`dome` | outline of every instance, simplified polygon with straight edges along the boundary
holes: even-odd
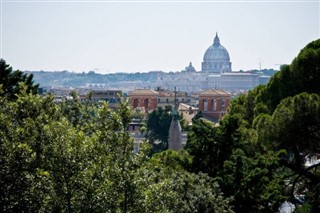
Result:
[[[220,44],[220,40],[217,34],[216,35],[214,39],[214,42],[206,51],[203,58],[202,69],[202,71],[212,73],[221,73],[231,71],[231,64],[229,54],[225,47],[224,47]]]
[[[190,61],[189,66],[188,65],[185,69],[186,72],[196,72],[196,71],[191,62]]]
[[[230,61],[230,59],[229,55],[227,51],[222,45],[217,46],[211,45],[206,51],[204,55],[203,61],[207,61],[205,62],[220,60]]]

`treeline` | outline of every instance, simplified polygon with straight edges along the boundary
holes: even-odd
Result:
[[[57,72],[37,71],[29,71],[25,73],[33,75],[36,83],[40,84],[41,87],[55,86],[76,87],[84,86],[87,84],[104,84],[108,86],[118,86],[117,84],[120,82],[141,81],[142,82],[156,82],[157,78],[157,73],[150,72],[148,73],[123,73],[103,74],[95,73],[93,70],[87,73],[83,72],[81,73],[77,73],[66,71]]]
[[[306,160],[319,155],[320,150],[320,40],[316,40],[307,45],[289,65],[282,67],[280,72],[275,74],[267,85],[258,87],[233,100],[227,115],[221,120],[218,127],[197,116],[188,132],[188,140],[185,149],[178,152],[170,150],[159,152],[167,147],[167,136],[163,131],[161,119],[166,123],[170,122],[169,108],[155,111],[144,128],[150,143],[144,143],[139,154],[132,153],[133,141],[126,130],[134,114],[124,99],[117,110],[111,110],[106,103],[81,103],[76,100],[54,104],[52,95],[41,97],[34,92],[32,78],[21,77],[18,83],[2,85],[0,91],[0,207],[2,212],[245,212],[277,212],[283,202],[288,201],[296,205],[296,212],[320,212],[320,163],[306,166]],[[15,72],[2,60],[0,64],[1,83],[10,81]],[[6,87],[17,88],[13,94],[7,93]],[[164,144],[153,143],[157,140]]]

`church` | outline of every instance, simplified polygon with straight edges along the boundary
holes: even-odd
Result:
[[[265,81],[265,79],[259,79],[261,78],[258,74],[254,74],[246,72],[238,72],[232,71],[232,68],[229,53],[225,47],[221,43],[217,32],[211,45],[209,46],[205,52],[203,57],[203,61],[201,65],[201,71],[196,71],[191,62],[189,64],[182,72],[161,73],[157,79],[156,86],[164,89],[173,91],[176,87],[178,91],[193,92],[200,92],[209,89],[222,89],[231,92],[247,91],[261,84],[262,80]]]
[[[204,55],[202,65],[202,69],[201,71],[205,73],[216,74],[221,74],[227,72],[231,72],[231,64],[229,54],[225,47],[224,47],[220,44],[220,40],[218,36],[218,34],[216,34],[213,44],[207,49]]]

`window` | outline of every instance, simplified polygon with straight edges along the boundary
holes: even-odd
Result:
[[[208,102],[205,98],[203,101],[203,109],[205,112],[208,111]]]
[[[221,103],[221,107],[224,111],[225,107],[225,99],[222,99]]]

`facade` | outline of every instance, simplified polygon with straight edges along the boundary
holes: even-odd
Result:
[[[163,90],[160,89],[156,91],[159,93],[158,98],[157,106],[160,107],[164,107],[168,105],[173,106],[174,106],[175,102],[175,97],[177,101],[179,103],[190,103],[191,101],[192,100],[188,97],[186,92],[176,92],[176,96],[175,93],[173,91]]]
[[[131,92],[129,92],[129,99],[131,106],[135,109],[139,109],[143,112],[149,112],[157,108],[158,107],[164,107],[169,105],[173,107],[174,107],[175,103],[175,97],[176,99],[178,104],[180,103],[184,103],[189,104],[193,102],[191,96],[190,96],[185,92],[176,92],[165,90],[159,88],[155,91],[156,90],[146,89],[137,89]]]
[[[130,135],[134,140],[133,144],[134,146],[134,153],[138,153],[140,151],[140,147],[141,145],[145,140],[145,134],[140,131],[141,125],[142,127],[142,122],[141,120],[137,120],[133,119],[129,124],[129,125],[127,130]]]
[[[199,111],[201,111],[203,115],[205,115],[213,118],[217,120],[218,121],[225,115],[230,104],[231,94],[223,90],[220,90],[210,89],[205,91],[204,91],[199,94]]]
[[[207,88],[207,76],[206,76],[199,72],[190,73],[184,72],[177,72],[175,73],[163,73],[158,76],[156,85],[166,90],[171,90],[172,92],[176,88],[177,91],[184,91],[189,92],[198,91],[202,89]]]
[[[87,91],[87,94],[83,94],[79,97],[81,102],[86,102],[88,101],[93,102],[106,101],[111,108],[116,108],[120,101],[120,97],[118,96],[123,92],[120,90],[89,90],[91,91]]]
[[[139,109],[143,112],[147,113],[157,108],[158,97],[159,93],[156,91],[149,89],[137,89],[129,93],[129,101],[131,105],[134,109]]]
[[[80,101],[84,102],[89,100],[89,96],[88,94],[90,94],[91,98],[90,96],[91,101],[96,102],[101,101],[105,101],[111,103],[118,103],[119,101],[119,94],[123,93],[120,91],[122,90],[91,90],[87,95],[81,95],[80,97]]]
[[[230,73],[225,73],[221,75],[220,80],[220,84],[218,88],[220,88],[224,90],[230,91],[245,90],[249,90],[254,88],[259,85],[259,75],[257,74],[253,74],[245,72],[228,72]]]

